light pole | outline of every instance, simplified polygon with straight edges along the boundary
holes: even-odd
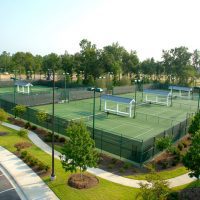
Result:
[[[173,83],[171,86],[171,106],[170,104],[171,108],[173,104]],[[174,84],[175,78],[173,75],[170,75],[172,81]]]
[[[135,97],[134,101],[135,99],[134,106],[134,114],[133,118],[137,117],[136,116],[136,107],[137,93],[137,86],[139,82],[140,84],[141,80],[140,79],[136,79],[134,80],[135,84]]]
[[[94,135],[95,121],[95,100],[96,92],[100,93],[104,91],[102,90],[104,89],[100,88],[91,87],[86,90],[91,91],[93,91],[93,128],[92,137],[94,141]]]
[[[55,118],[54,120],[55,112],[54,102],[55,96],[55,73],[54,69],[52,70],[53,76],[53,95],[52,99],[53,97],[52,108],[52,171],[50,179],[51,177],[51,181],[55,180],[56,177],[54,171],[54,139],[55,123]]]
[[[64,79],[65,85],[64,84],[65,90],[65,104],[67,100],[67,96],[66,85],[66,75],[69,75],[69,73],[64,72],[63,75],[64,75]]]
[[[16,74],[18,71],[19,70],[14,70],[14,77],[9,78],[13,80],[13,102],[15,107],[16,101],[16,97],[15,84],[16,79],[17,81]],[[15,117],[16,119],[16,115],[15,113]]]
[[[3,68],[0,68],[0,82],[1,80],[1,75],[3,71]]]

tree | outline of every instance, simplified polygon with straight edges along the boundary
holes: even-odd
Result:
[[[150,174],[146,176],[146,179],[148,183],[140,183],[140,191],[137,196],[136,199],[147,200],[166,200],[169,194],[170,194],[170,190],[168,185],[169,185],[167,181],[163,180],[161,176],[156,173],[154,169]]]
[[[8,118],[8,114],[2,109],[0,107],[0,123],[1,123],[7,119]]]
[[[193,118],[188,130],[189,133],[193,135],[197,132],[195,131],[198,131],[200,128],[200,112],[199,112],[195,114],[194,118]]]
[[[67,129],[67,135],[68,135],[70,139],[64,149],[64,153],[62,157],[61,161],[63,168],[67,171],[73,172],[77,172],[77,168],[79,168],[81,173],[81,177],[82,177],[82,173],[88,168],[86,167],[95,167],[97,166],[98,158],[98,154],[96,150],[95,149],[95,144],[93,140],[91,139],[90,134],[87,129],[85,125],[81,122],[77,123],[72,122]]]
[[[10,53],[9,53],[5,51],[4,50],[0,56],[0,68],[2,68],[4,72],[8,72],[6,71],[10,70],[11,64],[11,58]]]
[[[192,177],[196,177],[199,181],[200,175],[200,130],[198,130],[192,138],[192,142],[190,147],[189,149],[183,158],[183,163],[191,172],[188,174]]]
[[[26,112],[26,107],[23,105],[17,105],[13,108],[14,114],[14,115],[20,117],[20,119],[25,112]]]

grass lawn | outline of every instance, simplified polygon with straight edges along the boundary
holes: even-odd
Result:
[[[171,170],[167,170],[159,172],[157,173],[164,179],[168,179],[176,177],[187,173],[189,171],[183,166],[179,167],[178,167]],[[137,175],[130,175],[125,177],[133,179],[138,180],[144,180],[146,179],[146,175],[148,174],[141,174]]]
[[[75,200],[126,200],[135,199],[136,194],[139,190],[134,188],[128,187],[113,183],[103,179],[99,179],[99,184],[95,187],[90,189],[84,190],[80,190],[74,189],[70,187],[66,184],[70,173],[66,173],[63,169],[59,160],[55,160],[55,168],[56,180],[51,183],[49,176],[41,177],[55,193],[60,199]],[[9,129],[0,125],[0,131],[5,132],[9,132],[9,134],[5,136],[0,136],[0,145],[12,152],[16,151],[14,144],[24,141],[31,141],[27,138],[22,138],[17,135],[16,132],[11,129]],[[36,157],[41,161],[51,166],[51,156],[47,154],[34,145],[33,144],[30,148],[26,149],[28,152]]]

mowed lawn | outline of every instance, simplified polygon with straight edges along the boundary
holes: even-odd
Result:
[[[55,168],[56,180],[51,183],[49,175],[42,178],[55,193],[61,200],[134,200],[139,190],[134,188],[128,187],[113,183],[103,179],[99,178],[99,183],[96,187],[89,189],[84,190],[80,190],[72,188],[67,185],[67,180],[71,173],[66,173],[63,169],[59,160],[55,159]],[[17,132],[0,125],[0,132],[8,132],[9,134],[5,136],[0,136],[0,145],[12,152],[16,151],[14,144],[24,141],[31,141],[27,138],[21,138],[15,133]],[[36,157],[41,161],[51,166],[51,156],[47,154],[40,149],[34,145],[27,149],[28,152]]]

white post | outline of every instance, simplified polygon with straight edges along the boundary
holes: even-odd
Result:
[[[119,105],[117,103],[117,115],[119,110]]]
[[[131,119],[132,113],[132,104],[129,104],[129,116]]]
[[[30,91],[29,89],[29,86],[27,86],[28,91],[28,95]]]
[[[104,111],[108,110],[107,109],[107,103],[105,99],[104,107]]]

